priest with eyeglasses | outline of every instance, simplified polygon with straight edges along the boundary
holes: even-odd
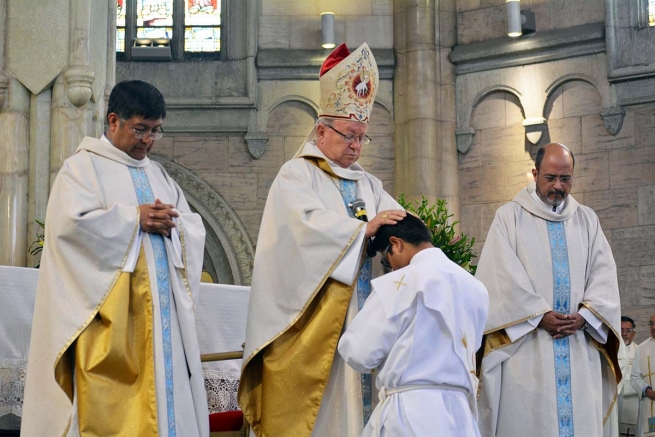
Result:
[[[343,43],[329,55],[322,66],[319,80],[321,101],[318,121],[294,158],[284,164],[271,186],[263,214],[255,258],[246,334],[243,370],[237,399],[256,436],[359,436],[372,411],[371,376],[361,375],[347,366],[335,350],[341,333],[359,311],[370,292],[371,260],[366,254],[366,247],[381,225],[394,224],[405,217],[404,209],[383,189],[381,181],[363,169],[357,162],[363,149],[370,146],[369,154],[376,152],[367,131],[379,83],[377,66],[370,48],[364,44],[351,53]],[[355,202],[364,203],[369,222],[361,221],[363,210],[354,211]]]
[[[109,97],[106,134],[99,139],[85,136],[74,155],[65,161],[52,187],[46,215],[47,231],[37,288],[29,354],[21,431],[23,437],[62,436],[176,436],[205,437],[209,435],[208,410],[193,308],[198,296],[204,248],[205,230],[200,216],[191,211],[182,191],[161,166],[147,157],[162,136],[166,107],[162,93],[149,83],[133,80],[116,84]]]

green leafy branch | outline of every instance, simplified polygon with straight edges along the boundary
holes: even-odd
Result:
[[[45,226],[44,222],[37,220],[34,221],[42,228],[43,232],[40,233],[38,232],[35,233],[37,240],[33,241],[28,250],[30,255],[35,256],[41,253],[43,249],[45,242]],[[39,269],[40,263],[34,266]]]
[[[471,264],[471,260],[477,257],[473,249],[475,238],[471,238],[464,234],[456,235],[455,228],[459,221],[450,223],[449,219],[454,216],[448,212],[446,199],[437,199],[435,203],[431,205],[428,199],[424,195],[420,201],[416,199],[412,202],[406,200],[403,193],[398,197],[398,201],[403,208],[417,215],[427,226],[431,233],[432,242],[434,246],[441,249],[448,258],[474,275],[477,266]]]

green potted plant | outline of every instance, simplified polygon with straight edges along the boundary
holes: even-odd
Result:
[[[423,195],[421,200],[407,201],[403,193],[398,197],[398,201],[403,208],[419,217],[427,226],[430,230],[432,238],[432,242],[434,246],[441,249],[448,258],[474,275],[477,266],[471,264],[471,259],[477,257],[473,249],[475,239],[464,234],[456,235],[455,226],[460,222],[456,221],[451,223],[449,219],[454,216],[448,212],[446,199],[437,199],[435,204],[430,204],[429,200]]]

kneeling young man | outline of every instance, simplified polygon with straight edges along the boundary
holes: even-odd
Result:
[[[356,370],[366,374],[377,367],[376,386],[379,391],[379,402],[361,436],[479,436],[475,396],[477,388],[475,353],[480,346],[488,312],[488,294],[484,286],[469,273],[447,258],[442,251],[432,245],[429,231],[420,219],[409,214],[395,225],[386,225],[381,227],[373,243],[375,249],[382,252],[382,263],[393,268],[392,272],[372,281],[372,292],[365,304],[341,338],[337,349],[345,361]]]

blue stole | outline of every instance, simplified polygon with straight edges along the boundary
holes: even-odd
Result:
[[[372,260],[366,255],[358,275],[357,280],[357,288],[358,310],[361,310],[365,301],[371,293],[371,276]],[[361,374],[361,380],[363,407],[363,414],[364,426],[368,421],[372,412],[372,374]],[[342,196],[346,209],[351,217],[355,217],[349,205],[355,201],[357,192],[356,181],[352,180],[339,179],[339,190]]]
[[[163,235],[156,233],[150,233],[150,240],[154,251],[160,308],[166,388],[168,431],[167,436],[176,437],[176,432],[174,406],[174,392],[171,329],[170,301],[171,289],[167,254]],[[134,185],[139,204],[154,204],[155,198],[144,169],[136,167],[129,167],[130,174]]]
[[[569,336],[553,340],[555,377],[559,435],[561,437],[574,437],[573,407],[572,402],[571,373],[570,349]],[[553,294],[553,311],[562,314],[570,314],[570,305],[571,285],[568,252],[565,231],[563,222],[555,222],[547,221],[547,227],[551,251],[553,278],[554,289]]]

